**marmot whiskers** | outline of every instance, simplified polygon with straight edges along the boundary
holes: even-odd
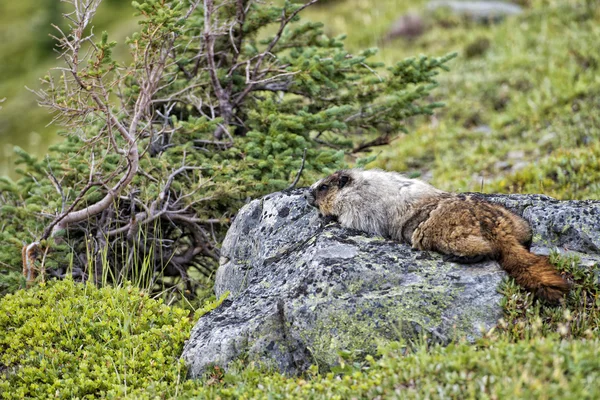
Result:
[[[340,171],[317,182],[308,189],[305,196],[310,204],[318,208],[323,216],[335,216],[342,226],[372,233],[410,244],[414,249],[435,251],[446,255],[447,260],[464,263],[478,262],[488,258],[498,260],[501,265],[516,282],[539,297],[556,304],[571,287],[549,262],[547,257],[534,254],[528,251],[532,236],[529,224],[523,219],[499,205],[487,202],[472,195],[447,193],[419,180],[407,178],[397,173],[375,170],[352,169]]]

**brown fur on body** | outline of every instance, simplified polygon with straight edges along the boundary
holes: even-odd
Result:
[[[377,234],[410,244],[414,249],[435,251],[446,255],[448,260],[466,263],[491,259],[498,260],[501,265],[518,284],[550,302],[558,302],[569,289],[569,285],[549,262],[547,257],[533,254],[527,248],[531,240],[531,229],[526,221],[501,206],[484,201],[473,196],[443,192],[422,181],[407,178],[397,173],[375,170],[352,169],[338,172],[313,184],[305,195],[310,204],[318,208],[323,216],[335,216],[342,226],[361,230]]]

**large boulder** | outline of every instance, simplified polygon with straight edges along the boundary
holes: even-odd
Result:
[[[223,366],[240,356],[267,363],[286,373],[294,374],[303,371],[310,365],[333,366],[338,362],[340,352],[350,352],[358,356],[375,352],[378,345],[402,338],[415,338],[422,334],[442,342],[455,338],[472,340],[484,330],[490,329],[502,315],[497,287],[505,275],[496,262],[485,262],[466,266],[444,261],[439,254],[412,250],[409,246],[357,231],[340,228],[335,222],[322,221],[316,210],[307,204],[300,190],[276,193],[250,203],[240,210],[222,246],[220,266],[216,278],[215,293],[219,296],[228,291],[230,295],[220,307],[200,318],[184,348],[183,357],[189,366],[192,378],[201,375],[207,366],[214,364]],[[600,202],[557,201],[545,196],[510,195],[506,196],[488,196],[488,200],[500,203],[522,215],[531,222],[535,232],[533,250],[545,254],[555,247],[578,252],[589,262],[599,262],[600,234]]]

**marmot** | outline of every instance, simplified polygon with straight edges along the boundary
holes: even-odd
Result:
[[[547,257],[533,254],[528,250],[532,237],[531,228],[525,220],[499,205],[486,202],[475,195],[447,193],[419,180],[407,178],[397,173],[378,170],[351,169],[339,171],[315,183],[306,191],[305,196],[308,202],[319,209],[322,216],[335,216],[343,227],[352,228],[376,234],[409,244],[415,249],[435,251],[446,255],[446,260],[464,263],[472,263],[490,259],[498,260],[503,269],[523,287],[549,302],[557,303],[571,287],[549,262]]]

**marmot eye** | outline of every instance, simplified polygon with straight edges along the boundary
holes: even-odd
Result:
[[[325,184],[321,185],[318,188],[319,191],[324,191],[330,188],[329,187],[329,186]]]

